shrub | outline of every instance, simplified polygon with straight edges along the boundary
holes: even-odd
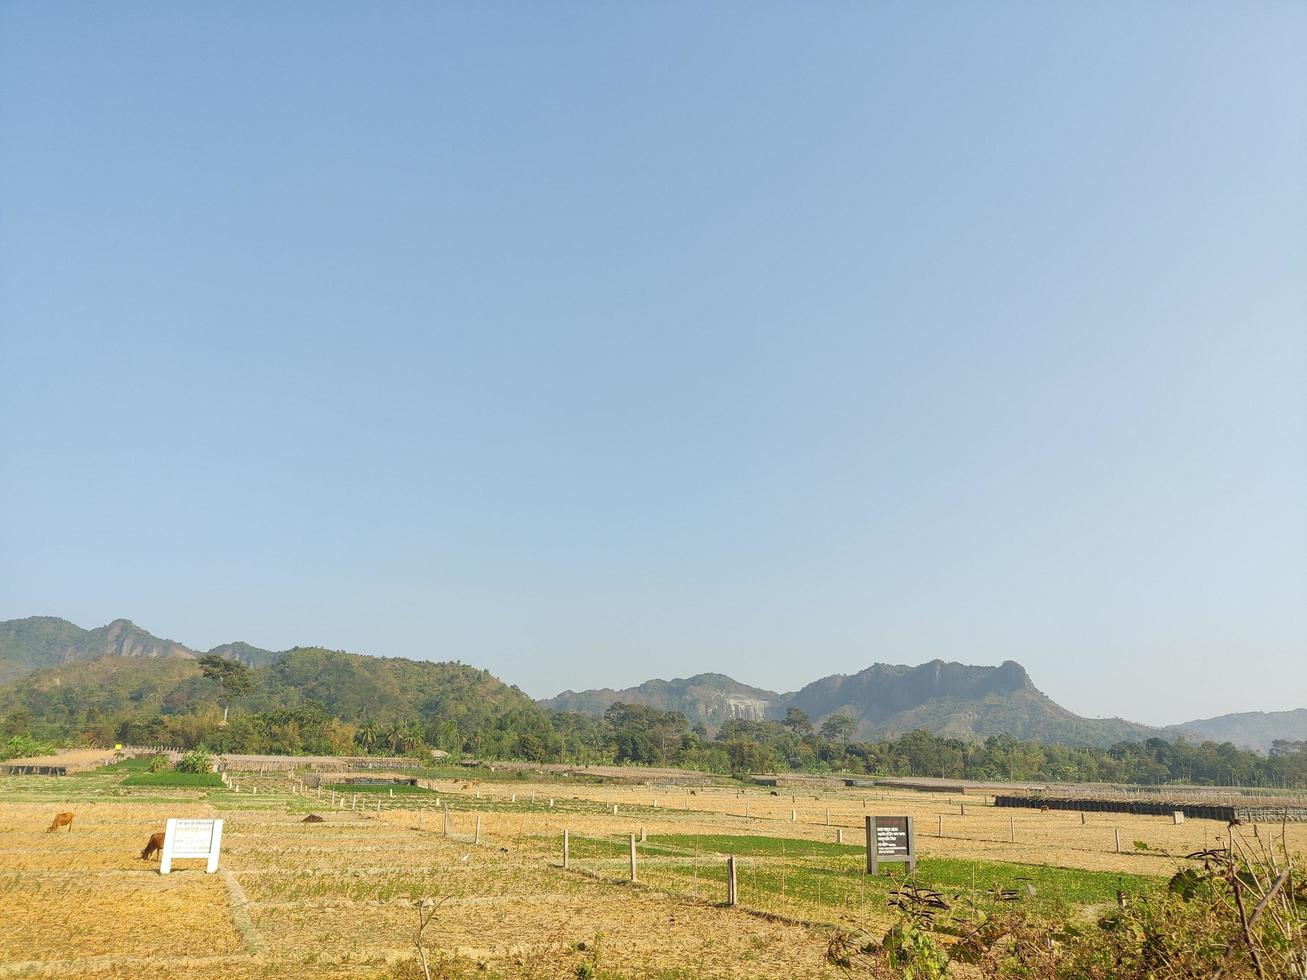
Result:
[[[38,740],[26,733],[14,735],[0,745],[0,760],[38,756],[51,755],[56,749],[56,745],[51,742]]]
[[[212,757],[205,750],[198,748],[184,754],[176,766],[176,770],[181,773],[210,773],[213,765]]]
[[[930,907],[898,900],[903,919],[878,943],[864,934],[836,933],[827,952],[828,960],[850,972],[872,977],[905,976],[920,978],[947,976],[949,962],[968,963],[984,977],[1081,980],[1102,980],[1228,976],[1297,977],[1307,976],[1307,904],[1301,900],[1302,878],[1290,860],[1286,839],[1246,841],[1235,835],[1229,847],[1188,855],[1195,863],[1179,869],[1166,888],[1118,898],[1118,904],[1094,924],[1078,921],[1063,909],[1047,917],[1017,906],[990,912],[929,893],[938,903]],[[946,933],[957,939],[946,949],[937,943],[931,933]]]

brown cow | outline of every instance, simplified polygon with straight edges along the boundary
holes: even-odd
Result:
[[[47,832],[53,832],[63,826],[67,826],[70,834],[74,817],[74,814],[70,812],[56,814]]]
[[[154,853],[162,851],[165,839],[165,832],[156,832],[151,835],[146,846],[141,853],[141,860],[148,860]]]

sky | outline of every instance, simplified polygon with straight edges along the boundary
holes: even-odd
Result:
[[[1039,688],[1075,712],[1155,723],[1307,705],[1307,58],[1307,6],[1300,3],[397,3],[2,3],[0,7],[0,619],[56,614],[89,628],[120,617],[199,649],[238,639],[277,650],[299,644],[478,665],[535,695],[716,671],[777,691],[880,663],[1021,661]]]

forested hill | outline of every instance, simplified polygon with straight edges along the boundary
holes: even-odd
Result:
[[[120,619],[95,629],[84,629],[66,620],[55,617],[28,617],[0,622],[0,685],[16,679],[36,670],[108,656],[131,658],[168,658],[195,659],[204,654],[174,641],[156,637],[128,620]],[[281,654],[242,643],[231,643],[215,648],[210,652],[254,667],[274,661]]]
[[[1307,707],[1292,710],[1267,712],[1258,711],[1237,713],[1186,722],[1166,728],[1168,735],[1183,737],[1193,741],[1230,742],[1235,745],[1264,752],[1272,751],[1276,742],[1307,742]]]
[[[379,658],[317,648],[298,648],[286,652],[278,661],[252,670],[249,693],[225,699],[218,681],[206,678],[196,659],[104,656],[94,660],[39,670],[0,688],[0,718],[15,730],[29,728],[46,738],[78,733],[94,734],[102,745],[116,741],[151,742],[172,739],[213,740],[223,703],[232,707],[232,723],[220,736],[243,746],[258,745],[262,734],[242,729],[250,724],[281,725],[302,730],[302,751],[351,751],[356,729],[370,724],[379,728],[422,725],[431,744],[454,740],[457,733],[547,727],[546,716],[526,694],[483,671],[464,664]],[[269,746],[286,746],[286,732],[269,732]]]
[[[539,716],[542,712],[525,693],[493,676],[490,672],[457,662],[438,662],[366,656],[316,648],[302,648],[289,651],[281,660],[255,673],[254,707],[291,706],[310,701],[321,703],[330,713],[346,721],[371,721],[383,723],[413,719],[441,718],[466,731],[515,711]]]

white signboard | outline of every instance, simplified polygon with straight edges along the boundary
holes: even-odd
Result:
[[[172,859],[189,859],[198,858],[207,860],[206,874],[217,872],[223,825],[223,820],[202,820],[169,818],[166,823],[165,838],[161,856],[160,874],[170,873]]]

